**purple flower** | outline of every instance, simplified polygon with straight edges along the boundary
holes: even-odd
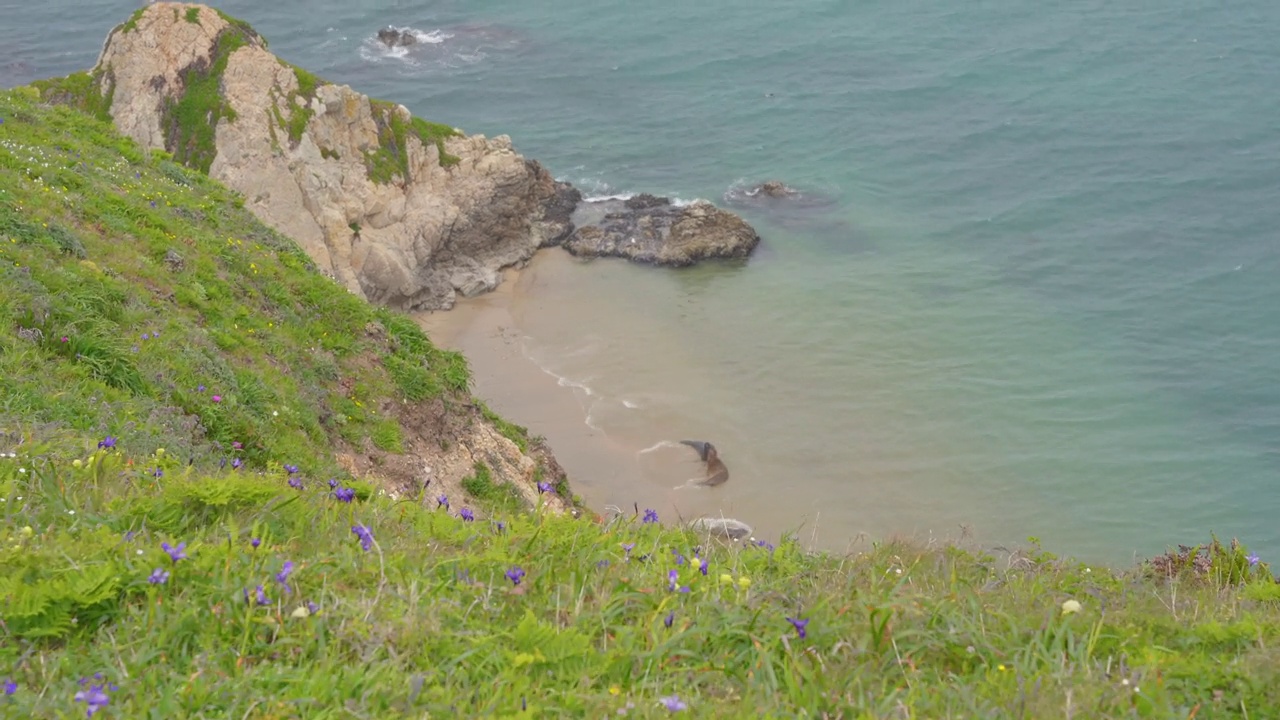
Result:
[[[355,491],[351,488],[340,488],[333,491],[332,495],[338,500],[342,502],[348,503],[352,502],[355,496]]]
[[[668,574],[669,584],[669,589],[674,592],[677,588],[678,582],[678,573],[676,569],[671,569]]]
[[[100,449],[111,449],[116,447],[117,439],[113,436],[107,436],[99,442],[97,447]]]
[[[294,569],[294,563],[291,561],[285,561],[280,572],[275,575],[275,580],[283,586],[286,593],[291,592],[288,583],[289,576]]]
[[[671,628],[673,624],[674,620],[674,610],[668,614],[664,620],[664,624],[666,628]]]
[[[306,604],[309,612],[314,615],[316,613],[320,610],[320,606],[312,601],[307,601]]]
[[[687,709],[687,704],[681,701],[675,694],[669,697],[660,697],[659,702],[664,705],[667,710],[671,712],[678,712]]]
[[[163,477],[163,470],[158,467],[152,473],[154,477],[158,478]]]
[[[261,539],[256,537],[252,538],[250,543],[253,549],[257,549],[261,543]]]
[[[806,627],[809,623],[809,619],[797,619],[788,617],[787,619],[793,626],[797,632],[799,639],[806,639]]]
[[[299,472],[299,468],[295,465],[286,464],[282,467],[289,475],[295,474]]]
[[[518,586],[523,578],[525,577],[526,573],[522,568],[516,566],[505,572],[505,576],[515,585]]]
[[[206,388],[206,386],[202,384],[200,384],[199,386],[198,384],[197,392],[201,392],[201,393],[205,392]]]
[[[597,569],[605,569],[610,565],[610,561],[607,559],[600,559],[596,564]]]
[[[449,502],[446,495],[442,494],[437,498],[438,508],[443,507],[447,509],[449,508]]]
[[[1250,567],[1256,566],[1260,561],[1260,557],[1256,553],[1252,553],[1246,557],[1247,562],[1248,562]]]
[[[685,562],[685,557],[676,550],[672,548],[672,552],[675,557],[675,563],[678,565],[683,565]]]
[[[170,577],[170,573],[161,568],[156,568],[147,579],[149,583],[157,585],[166,583]]]
[[[251,598],[248,588],[243,591],[246,602],[251,602],[254,598],[259,606],[263,606],[271,604],[271,600],[268,598],[262,585],[257,585],[254,594]]]
[[[85,702],[87,706],[86,717],[91,717],[109,704],[110,698],[107,692],[107,683],[88,685],[87,689],[77,692],[74,697],[74,702]],[[87,679],[81,681],[82,686],[87,685]],[[110,689],[116,689],[113,684]],[[100,674],[94,676],[100,678]]]
[[[551,484],[546,482],[538,482],[537,487],[539,494],[548,493],[553,491]]]
[[[303,490],[304,486],[302,482],[297,478],[291,476],[288,480],[288,484],[289,486],[299,490]]]
[[[3,694],[6,696],[11,696],[15,694],[18,686],[11,678],[6,678],[5,682],[0,686],[3,690]]]
[[[237,470],[242,467],[243,463],[239,458],[234,458],[231,464],[233,469]]]
[[[150,200],[150,207],[154,208],[156,207],[156,203],[153,199],[151,202]]]
[[[333,489],[337,488],[339,484],[337,480],[331,478],[328,482],[329,488]]]
[[[237,449],[238,450],[243,448],[243,446],[242,442],[238,441],[233,441],[232,444],[233,449]]]
[[[624,550],[625,554],[629,557],[632,550],[634,549],[635,545],[634,543],[624,543],[621,545]]]
[[[158,338],[161,334],[157,331],[153,330],[151,334],[153,339]]]
[[[149,334],[145,333],[141,334],[141,339],[144,341],[149,340],[150,338]]]
[[[650,509],[646,509],[643,518],[642,522],[646,524],[653,523],[657,523],[659,520],[656,510]]]
[[[467,508],[463,508],[459,511],[459,515],[463,521],[469,522],[474,521],[475,517],[473,512]]]
[[[222,401],[222,397],[219,395],[213,395],[211,398],[212,402],[216,403],[220,403]]]
[[[705,560],[700,559],[702,558],[697,558],[699,561],[699,567],[700,571],[703,576],[707,576],[708,574],[709,563]]]
[[[373,546],[374,540],[370,529],[363,525],[357,525],[352,527],[352,532],[358,537],[362,547],[365,551],[369,551]]]
[[[188,557],[185,552],[186,542],[179,543],[176,547],[171,546],[165,541],[162,545],[162,549],[170,556],[172,561],[175,563]]]
[[[495,523],[495,532],[500,533],[504,532],[506,528],[505,522],[499,521]]]

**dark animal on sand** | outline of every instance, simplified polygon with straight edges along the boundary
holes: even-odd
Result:
[[[716,486],[728,481],[729,473],[725,463],[719,459],[717,450],[711,443],[702,441],[682,440],[682,444],[690,446],[698,452],[700,459],[706,463],[706,477],[699,483],[708,486]]]

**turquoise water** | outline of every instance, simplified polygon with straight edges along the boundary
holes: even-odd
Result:
[[[993,543],[1036,536],[1079,557],[1119,560],[1218,535],[1237,536],[1265,555],[1280,554],[1280,206],[1280,95],[1275,92],[1280,4],[1249,0],[1227,10],[1179,0],[1139,11],[1091,1],[1060,9],[1020,0],[965,6],[943,3],[606,2],[555,4],[507,2],[222,3],[223,10],[251,21],[289,61],[471,132],[511,135],[518,149],[590,192],[651,192],[720,201],[732,187],[776,177],[824,201],[818,208],[744,208],[766,241],[749,266],[674,273],[600,262],[567,276],[527,310],[527,348],[550,368],[607,396],[663,396],[618,425],[617,435],[643,448],[662,426],[713,437],[737,474],[723,494],[726,505],[773,513],[756,524],[788,528],[822,513],[822,536],[835,545],[859,532],[953,532],[962,522]],[[137,5],[53,2],[6,8],[0,35],[0,84],[8,85],[91,66],[108,29]],[[418,29],[425,41],[402,58],[377,50],[370,37],[387,23]],[[587,496],[603,502],[658,492],[587,478]],[[629,340],[619,317],[641,329]]]

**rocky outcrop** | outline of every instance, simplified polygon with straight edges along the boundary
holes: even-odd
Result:
[[[739,540],[752,536],[753,529],[750,525],[734,519],[714,517],[701,517],[690,522],[689,527],[696,532],[705,533],[712,537],[719,537],[734,540]]]
[[[162,149],[243,194],[247,206],[266,223],[296,241],[324,271],[370,301],[408,310],[450,308],[458,296],[476,295],[496,288],[502,269],[522,263],[541,247],[560,244],[580,256],[614,255],[662,265],[687,265],[706,258],[745,258],[759,239],[743,220],[702,201],[679,207],[664,199],[640,196],[599,217],[599,225],[572,233],[581,196],[570,184],[556,181],[541,165],[516,154],[507,135],[485,138],[413,117],[405,107],[372,99],[345,86],[330,84],[271,55],[264,40],[245,24],[203,5],[158,2],[141,9],[109,35],[92,74],[96,91],[118,129],[146,147]],[[377,34],[383,43],[404,45],[413,34],[389,27]]]
[[[155,2],[110,34],[95,69],[103,95],[112,94],[110,113],[117,127],[144,146],[165,149],[244,195],[248,207],[271,226],[297,241],[320,267],[369,300],[405,309],[450,308],[458,295],[474,295],[497,287],[500,269],[525,261],[541,246],[556,243],[570,231],[569,218],[578,195],[569,185],[556,182],[544,168],[514,152],[508,137],[465,136],[457,130],[416,119],[404,107],[373,100],[345,86],[328,84],[274,57],[254,31],[206,6]]]
[[[665,198],[643,194],[624,200],[609,200],[582,204],[573,219],[576,228],[564,242],[564,248],[574,255],[584,257],[614,256],[663,266],[687,266],[711,258],[746,258],[761,240],[755,230],[739,217],[704,201],[678,205]]]

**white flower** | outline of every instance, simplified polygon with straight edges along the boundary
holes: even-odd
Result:
[[[1082,608],[1081,603],[1073,599],[1069,599],[1062,603],[1062,613],[1065,615],[1081,612]]]

